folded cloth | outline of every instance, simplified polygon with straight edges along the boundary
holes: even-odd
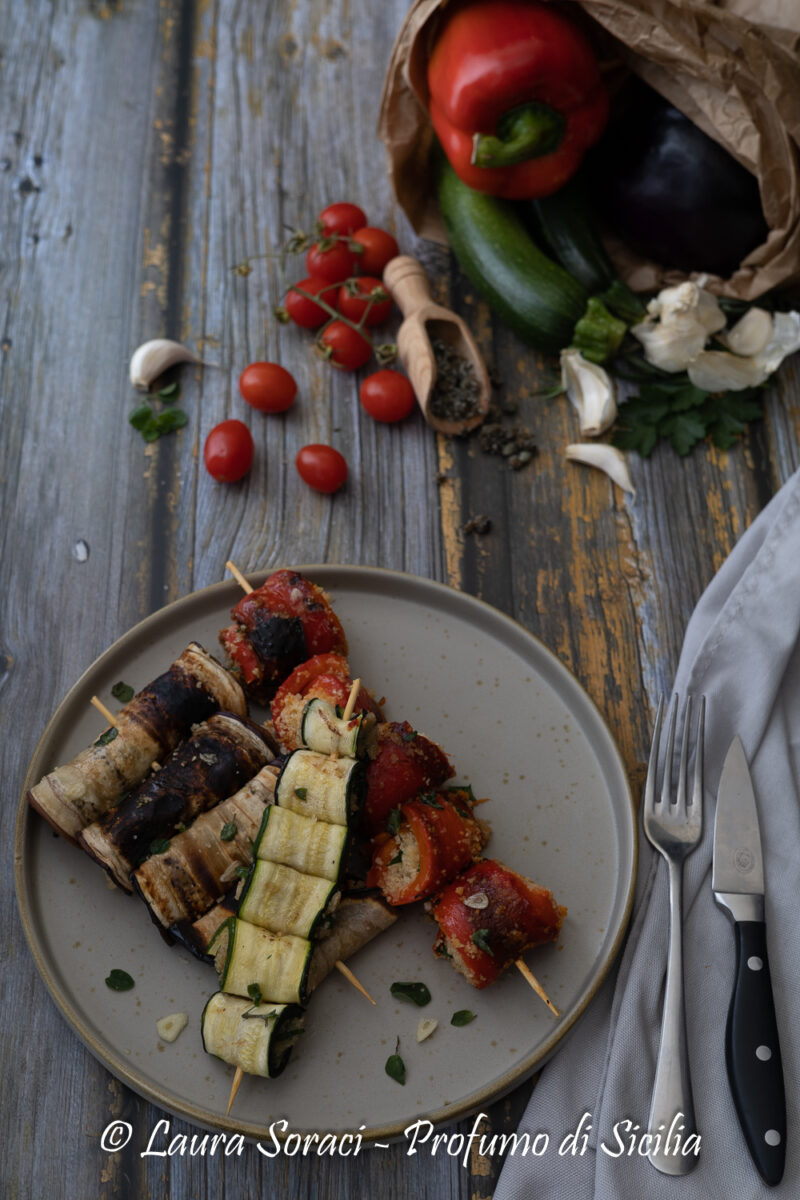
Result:
[[[540,1077],[518,1133],[549,1132],[549,1150],[540,1157],[508,1154],[494,1200],[629,1200],[722,1200],[800,1196],[800,1124],[797,1119],[797,1082],[800,1071],[800,924],[796,912],[800,890],[800,471],[789,480],[743,536],[699,602],[689,624],[675,682],[678,695],[707,696],[704,835],[684,866],[684,941],[687,1029],[696,1118],[702,1144],[695,1171],[680,1179],[660,1174],[629,1142],[646,1132],[660,1033],[668,941],[668,880],[666,864],[643,837],[632,924],[618,970],[607,979],[581,1023]],[[749,1156],[732,1101],[725,1067],[724,1036],[734,974],[734,940],[729,920],[714,901],[710,884],[716,792],[725,754],[736,733],[741,736],[753,774],[765,864],[767,938],[787,1097],[787,1155],[784,1181],[774,1189],[763,1184]],[[558,1155],[558,1147],[586,1113],[582,1134],[592,1122],[588,1139],[575,1138],[575,1154]]]

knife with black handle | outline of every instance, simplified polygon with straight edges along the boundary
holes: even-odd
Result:
[[[776,1018],[769,970],[764,913],[764,874],[756,802],[744,749],[738,735],[727,753],[720,781],[715,822],[712,888],[717,901],[733,921],[736,949],[735,980],[726,1029],[726,1065],[735,1106],[751,1157],[762,1178],[771,1187],[781,1181],[785,1162],[786,1124],[785,1092]]]

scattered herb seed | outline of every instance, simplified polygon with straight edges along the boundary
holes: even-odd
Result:
[[[235,821],[230,821],[223,825],[220,834],[220,839],[223,841],[230,841],[234,839],[238,831],[238,827]]]
[[[112,726],[102,734],[98,738],[94,744],[96,746],[104,746],[114,740],[118,735],[118,731],[116,727]]]
[[[127,991],[134,987],[134,980],[129,973],[120,969],[112,969],[105,980],[106,985],[112,990],[119,991]]]
[[[465,535],[474,534],[483,535],[491,531],[492,525],[491,517],[481,514],[470,518],[463,527],[463,531]]]
[[[487,927],[473,931],[471,938],[472,942],[480,949],[494,958],[494,954],[490,947],[488,942],[490,931]]]
[[[437,372],[436,380],[430,395],[430,410],[436,418],[454,421],[466,420],[474,416],[479,411],[480,387],[473,363],[460,354],[453,346],[434,336],[431,341]]]
[[[247,990],[248,995],[253,1001],[255,1005],[260,1005],[262,1000],[262,992],[260,986],[256,981],[248,985]]]
[[[453,1013],[451,1020],[451,1025],[456,1026],[464,1026],[472,1022],[475,1018],[476,1014],[469,1010],[459,1010]]]
[[[406,1000],[420,1007],[426,1006],[431,1000],[431,992],[423,982],[394,982],[389,989],[394,998]]]
[[[134,688],[120,680],[111,689],[111,694],[114,698],[122,703],[127,703],[134,697]]]
[[[170,845],[170,840],[161,838],[151,842],[148,848],[148,855],[158,855],[166,852]]]
[[[479,444],[482,451],[487,454],[501,456],[507,460],[511,468],[517,470],[532,460],[537,452],[536,441],[528,428],[517,425],[506,425],[498,420],[491,420],[480,428]],[[490,413],[490,417],[500,417],[503,413],[494,405]]]

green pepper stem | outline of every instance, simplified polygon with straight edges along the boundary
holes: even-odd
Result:
[[[533,101],[510,110],[500,117],[495,134],[474,133],[471,164],[485,168],[508,167],[552,152],[558,147],[563,137],[565,126],[564,116],[555,109],[543,103]]]

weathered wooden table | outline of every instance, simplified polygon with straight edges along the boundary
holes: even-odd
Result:
[[[523,622],[574,672],[608,719],[636,786],[646,749],[653,698],[671,682],[689,612],[739,535],[798,463],[800,384],[795,363],[786,364],[768,398],[765,421],[744,445],[727,454],[702,447],[684,461],[665,451],[632,466],[638,495],[625,499],[603,475],[565,463],[562,448],[578,434],[575,414],[563,400],[543,404],[529,396],[544,366],[476,303],[443,250],[417,244],[392,204],[375,124],[384,69],[406,0],[273,0],[269,3],[118,0],[52,4],[3,3],[0,87],[0,369],[4,414],[2,443],[4,616],[0,646],[4,764],[3,846],[12,846],[15,808],[27,763],[49,714],[80,672],[127,628],[164,603],[218,579],[228,556],[251,570],[289,561],[379,564],[439,579],[480,596]],[[139,1157],[159,1113],[110,1076],[63,1023],[34,967],[17,918],[9,858],[2,879],[5,920],[0,1192],[9,1197],[367,1196],[490,1197],[500,1163],[477,1158],[468,1173],[455,1158],[407,1157],[403,1146],[355,1160],[172,1160]],[[353,199],[427,261],[437,294],[465,315],[502,380],[501,397],[538,436],[539,456],[519,473],[480,453],[476,441],[439,441],[416,414],[401,427],[378,426],[360,410],[354,376],[329,369],[310,353],[310,341],[270,316],[285,284],[278,255],[286,233],[335,199]],[[126,375],[130,353],[143,339],[174,336],[196,347],[218,369],[182,370],[181,386],[188,427],[147,447],[126,421],[135,399]],[[214,484],[202,467],[202,444],[210,427],[230,415],[248,420],[256,441],[256,464],[243,485]],[[254,359],[280,360],[296,375],[302,399],[285,418],[266,421],[243,406],[236,387],[239,370]],[[294,473],[295,450],[311,440],[332,442],[351,464],[348,488],[332,499],[309,491]],[[103,1153],[98,1136],[112,1117],[131,1121],[137,1134],[124,1152]],[[494,1129],[513,1129],[530,1093],[530,1082],[490,1110]],[[475,513],[491,516],[491,533],[465,537],[463,523]],[[250,275],[233,269],[252,255]]]

